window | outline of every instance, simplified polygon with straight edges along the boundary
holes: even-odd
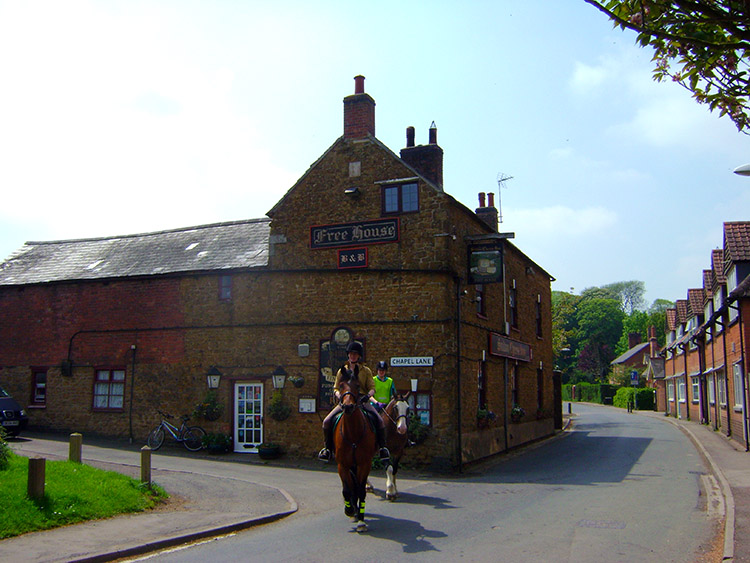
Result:
[[[717,370],[716,378],[717,382],[718,396],[720,406],[726,406],[726,391],[724,377],[723,369],[718,371]]]
[[[699,401],[699,377],[691,377],[691,397],[692,403],[697,404]]]
[[[544,387],[543,370],[538,368],[537,373],[537,406],[540,411],[543,407],[544,391]]]
[[[724,286],[721,286],[714,295],[713,300],[713,305],[714,311],[718,311],[721,307],[724,301]],[[724,327],[719,323],[715,323],[715,334],[721,333]]]
[[[540,339],[543,335],[542,330],[542,312],[541,301],[541,297],[538,293],[537,300],[535,305],[536,327],[536,334]]]
[[[486,317],[485,296],[484,285],[480,284],[475,284],[475,293],[476,311],[478,316]]]
[[[232,276],[228,275],[220,275],[219,278],[219,299],[223,301],[227,301],[231,300],[232,296]]]
[[[715,385],[715,377],[716,376],[712,375],[708,377],[707,383],[708,385],[708,389],[709,403],[714,406],[716,400]]]
[[[519,404],[519,382],[518,365],[514,364],[511,368],[511,400],[513,406]]]
[[[743,404],[743,389],[741,368],[741,364],[734,364],[733,368],[733,372],[734,402],[735,409],[741,409]]]
[[[31,404],[37,406],[46,406],[46,388],[47,372],[46,368],[32,368],[32,393]]]
[[[95,375],[94,400],[93,407],[97,410],[119,410],[123,408],[124,402],[125,370],[115,369],[98,369]]]
[[[517,296],[515,284],[515,280],[513,280],[512,285],[509,291],[509,301],[510,325],[516,329],[518,325]]]
[[[385,186],[382,191],[383,197],[383,213],[388,214],[417,212],[419,208],[418,187],[417,183],[407,183],[405,184]]]
[[[674,402],[675,398],[674,396],[675,394],[674,380],[670,380],[667,385],[668,399],[670,402]]]
[[[430,426],[431,424],[431,394],[419,392],[420,393],[411,393],[408,398],[409,405],[416,418],[423,424]]]
[[[713,304],[713,300],[708,300],[704,308],[704,318],[708,321],[714,313]],[[711,332],[712,330],[711,325],[707,325],[705,330],[706,340],[709,341],[711,340]]]
[[[686,384],[683,378],[681,378],[678,384],[678,401],[682,403],[686,403]]]

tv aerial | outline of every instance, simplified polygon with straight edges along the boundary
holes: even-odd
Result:
[[[498,190],[498,217],[499,223],[503,222],[502,214],[501,197],[501,192],[502,188],[507,188],[506,183],[507,182],[514,178],[500,171],[497,176]]]

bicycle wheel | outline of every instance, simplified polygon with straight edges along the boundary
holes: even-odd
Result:
[[[198,451],[203,448],[203,442],[202,440],[206,433],[203,429],[197,426],[187,427],[182,437],[184,447],[190,451]]]
[[[151,431],[147,439],[147,443],[148,447],[152,450],[158,450],[162,446],[165,436],[164,428],[160,425]]]

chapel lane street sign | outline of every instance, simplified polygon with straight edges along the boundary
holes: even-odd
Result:
[[[434,357],[392,357],[390,360],[391,367],[410,367],[433,366],[434,362]]]
[[[351,223],[314,226],[310,227],[310,249],[341,248],[356,246],[399,242],[399,218],[386,218],[377,220]]]

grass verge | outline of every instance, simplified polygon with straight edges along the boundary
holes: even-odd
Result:
[[[47,461],[45,471],[45,496],[38,501],[27,498],[28,472],[28,458],[11,453],[7,457],[5,469],[0,468],[0,534],[0,539],[94,519],[106,518],[120,514],[144,511],[165,500],[169,496],[162,488],[153,484],[149,486],[131,478],[115,472],[103,470],[70,461]]]

